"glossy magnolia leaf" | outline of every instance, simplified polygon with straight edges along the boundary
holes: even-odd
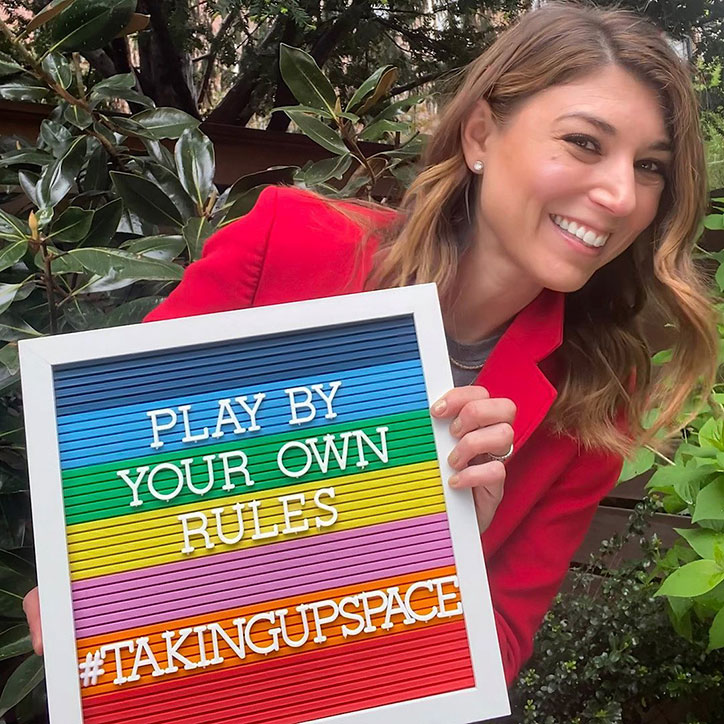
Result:
[[[44,166],[53,161],[53,156],[44,151],[38,150],[31,148],[21,148],[6,152],[0,156],[0,166],[11,167],[15,165],[29,165]]]
[[[279,166],[277,167],[271,167],[265,170],[246,175],[238,179],[230,188],[227,195],[225,206],[230,206],[238,198],[251,189],[267,185],[278,184],[284,184],[288,185],[292,184],[294,173],[299,169],[295,166]]]
[[[713,560],[705,559],[689,563],[679,568],[669,575],[655,594],[657,596],[665,595],[683,597],[694,597],[705,593],[711,590],[724,580],[724,571]]]
[[[176,170],[173,155],[161,142],[150,139],[143,139],[142,141],[151,159],[157,164],[175,173]]]
[[[279,65],[282,78],[294,96],[300,104],[327,111],[332,117],[336,115],[337,96],[330,82],[319,68],[312,56],[301,50],[282,43],[280,47],[280,58]]]
[[[164,297],[156,296],[151,297],[146,297],[133,300],[114,309],[106,316],[101,325],[103,327],[111,327],[138,323],[164,300]]]
[[[28,653],[33,650],[28,626],[24,624],[18,624],[7,629],[0,634],[0,660],[2,660]]]
[[[63,199],[73,186],[83,164],[87,142],[85,137],[78,137],[73,141],[64,155],[46,167],[40,177],[37,187],[37,197],[41,208],[52,208]]]
[[[86,237],[89,243],[98,246],[108,244],[113,238],[118,228],[123,211],[123,203],[121,199],[114,199],[114,200],[96,209],[93,215],[91,225]]]
[[[238,195],[226,212],[221,225],[225,225],[247,214],[252,209],[261,193],[269,184],[263,184],[252,188]]]
[[[153,140],[172,139],[179,138],[185,130],[198,127],[200,121],[184,112],[174,108],[156,108],[133,115],[130,119],[142,128],[146,137]]]
[[[14,301],[23,284],[23,282],[15,284],[6,284],[0,283],[0,314],[6,311]]]
[[[88,128],[93,122],[92,114],[84,108],[78,105],[71,104],[66,107],[63,114],[64,120],[82,130]]]
[[[48,119],[44,119],[41,124],[39,135],[40,140],[52,153],[54,157],[61,157],[67,150],[73,139],[71,132],[59,122]]]
[[[126,26],[120,32],[117,37],[123,37],[143,30],[147,28],[150,22],[150,16],[148,15],[138,13],[134,13]]]
[[[184,188],[175,172],[155,163],[150,163],[146,165],[147,172],[147,176],[161,188],[169,197],[181,214],[182,218],[186,219],[195,215],[196,211],[196,205]]]
[[[215,167],[214,149],[211,140],[197,129],[187,129],[182,134],[175,146],[174,155],[180,181],[186,191],[197,206],[198,211],[202,211],[214,187],[213,182]]]
[[[34,102],[41,102],[48,101],[52,96],[52,92],[40,81],[29,75],[22,75],[18,76],[14,76],[0,83],[0,98],[11,101]]]
[[[409,131],[409,125],[401,122],[383,119],[367,126],[359,135],[359,140],[370,141],[376,141],[383,137],[385,133],[405,132]]]
[[[15,242],[20,242],[25,241],[30,234],[30,230],[26,222],[0,209],[0,239],[4,239]],[[0,252],[0,258],[2,258],[3,252]],[[7,249],[6,245],[3,250]],[[10,263],[15,263],[16,260]],[[6,250],[4,253],[8,253]]]
[[[724,608],[721,608],[713,620],[710,628],[708,650],[714,650],[724,648]]]
[[[104,191],[110,188],[109,163],[109,158],[107,153],[103,146],[98,143],[93,149],[88,158],[81,182],[82,191]]]
[[[172,261],[180,255],[186,244],[183,236],[179,235],[155,235],[131,240],[123,244],[123,248],[132,253],[153,259],[168,261]]]
[[[324,159],[313,164],[303,173],[303,177],[305,185],[312,186],[323,183],[333,178],[337,179],[341,179],[351,165],[352,159],[351,154],[328,159]]]
[[[118,35],[130,21],[136,8],[136,0],[77,0],[63,10],[54,21],[51,30],[52,50],[85,52],[102,48]]]
[[[61,53],[50,53],[43,58],[42,65],[43,70],[59,85],[66,90],[71,84],[73,77],[73,71],[67,59]]]
[[[0,271],[4,270],[12,266],[20,260],[26,252],[28,244],[26,238],[18,241],[12,241],[0,248]]]
[[[294,111],[287,111],[287,114],[305,135],[327,150],[338,155],[344,155],[349,152],[342,139],[336,132],[314,117]]]
[[[92,106],[97,105],[100,101],[110,99],[122,99],[142,105],[150,108],[154,108],[155,104],[153,100],[135,90],[135,78],[132,73],[111,76],[98,83],[92,88],[89,96],[89,100]]]
[[[153,182],[139,176],[127,173],[117,172],[111,172],[112,182],[118,194],[129,209],[150,223],[163,226],[168,225],[179,227],[183,227],[183,220],[177,208],[164,192]]]
[[[2,78],[14,75],[23,71],[23,68],[19,65],[9,56],[3,53],[0,53],[0,78]]]
[[[715,548],[719,547],[724,551],[724,533],[702,528],[680,529],[676,528],[676,532],[684,538],[695,552],[702,558],[707,559],[714,559],[715,555]]]
[[[722,476],[710,483],[701,490],[696,499],[695,511],[692,517],[692,522],[697,522],[706,520],[719,521],[724,520],[724,476]]]
[[[51,227],[47,238],[69,242],[78,242],[83,240],[88,234],[90,230],[94,214],[93,210],[88,210],[72,206],[65,209],[60,216],[56,218]]]
[[[362,115],[377,104],[389,91],[399,75],[399,71],[393,66],[386,65],[376,70],[370,77],[365,80],[355,93],[347,106],[346,110]]]
[[[204,218],[195,217],[188,220],[183,230],[183,236],[189,251],[189,257],[192,262],[199,259],[205,242],[211,235],[215,231],[215,227]]]
[[[25,170],[20,170],[18,173],[18,182],[26,195],[35,206],[39,206],[37,199],[36,189],[39,179],[39,175]]]
[[[44,677],[43,658],[33,654],[23,661],[10,675],[0,696],[0,716],[4,715],[8,710],[15,706],[43,681]]]
[[[52,0],[43,9],[35,15],[26,27],[26,32],[30,32],[46,23],[56,16],[72,3],[75,0]]]
[[[87,270],[102,277],[106,277],[112,274],[118,278],[123,279],[166,281],[179,281],[183,272],[181,267],[175,264],[148,258],[118,249],[89,248],[72,250],[67,254],[78,262]]]

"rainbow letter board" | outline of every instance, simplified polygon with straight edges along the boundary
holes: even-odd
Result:
[[[507,698],[474,509],[469,491],[453,491],[445,484],[450,472],[444,461],[453,444],[445,424],[431,421],[428,405],[452,386],[435,286],[420,286],[74,334],[20,343],[49,703],[53,724],[331,722],[472,722],[508,713]]]

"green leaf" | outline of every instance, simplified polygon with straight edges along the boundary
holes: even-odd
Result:
[[[22,662],[10,675],[0,696],[0,716],[4,715],[10,709],[15,706],[43,681],[44,677],[43,658],[33,654]]]
[[[699,431],[699,443],[702,447],[707,446],[713,447],[720,451],[724,450],[724,445],[722,441],[723,422],[713,417],[709,417],[702,426]]]
[[[203,210],[214,186],[213,181],[215,166],[213,145],[210,139],[197,129],[187,129],[182,134],[175,146],[174,155],[181,183],[186,191],[197,206],[199,213]]]
[[[215,227],[204,218],[195,217],[188,220],[183,230],[183,236],[189,251],[189,257],[191,261],[199,259],[205,242],[211,234],[215,231]]]
[[[10,658],[31,652],[33,649],[28,626],[23,624],[17,624],[3,631],[0,635],[0,660]]]
[[[9,240],[15,242],[21,242],[26,240],[30,233],[27,223],[8,213],[0,210],[0,238]],[[4,266],[0,265],[0,270],[15,263],[21,257],[19,257]],[[4,260],[4,255],[8,253],[6,246],[0,254],[0,259]]]
[[[145,220],[155,225],[169,225],[177,227],[183,227],[183,220],[176,206],[156,184],[144,178],[127,173],[117,172],[111,172],[112,181],[117,192],[128,208]]]
[[[25,170],[20,170],[18,173],[18,181],[23,191],[31,202],[36,206],[38,206],[37,195],[36,190],[39,179],[39,175]]]
[[[20,148],[4,153],[0,158],[0,166],[9,167],[16,165],[26,165],[45,166],[53,161],[53,156],[43,151],[32,148]]]
[[[348,108],[347,110],[353,110],[361,116],[371,109],[386,96],[396,81],[399,74],[398,69],[392,66],[384,66],[379,69],[362,84],[360,91],[369,81],[374,84],[371,92],[365,92],[364,102],[360,106],[356,106],[352,109]]]
[[[64,119],[71,124],[82,130],[87,128],[93,124],[93,116],[86,110],[80,106],[73,104],[66,105],[63,115]]]
[[[282,78],[294,96],[301,104],[326,111],[334,116],[336,115],[337,96],[330,82],[319,68],[312,56],[301,50],[282,43],[280,47],[280,58],[279,65]]]
[[[92,210],[88,210],[77,207],[69,206],[62,213],[52,224],[48,238],[56,238],[59,240],[70,242],[78,242],[84,239],[90,230],[94,213]]]
[[[102,277],[113,275],[121,279],[137,279],[161,281],[179,281],[183,272],[181,267],[172,263],[151,259],[118,249],[87,248],[71,250],[68,254],[89,271]]]
[[[705,593],[711,590],[724,580],[724,570],[721,570],[713,560],[705,559],[686,564],[669,575],[656,592],[655,597],[663,595],[685,597],[694,597]]]
[[[342,139],[336,132],[317,119],[313,117],[294,111],[287,111],[286,113],[305,135],[327,150],[338,155],[345,155],[349,152]]]
[[[709,632],[709,639],[708,650],[716,650],[724,647],[724,608],[722,608],[716,615],[713,620]]]
[[[29,75],[22,75],[18,77],[14,76],[8,80],[3,81],[0,85],[0,98],[10,101],[37,102],[42,102],[50,100],[52,93],[42,82]]]
[[[717,269],[715,276],[716,281],[718,285],[720,291],[724,291],[724,264],[720,264]]]
[[[227,196],[225,206],[231,206],[235,200],[253,188],[262,187],[268,185],[279,184],[292,185],[294,174],[299,168],[295,166],[276,166],[257,172],[240,177],[230,188]]]
[[[384,74],[392,70],[396,70],[393,66],[387,65],[378,69],[363,82],[357,90],[347,105],[346,110],[350,112],[357,112],[366,99],[370,97],[378,86]]]
[[[185,130],[196,128],[201,124],[199,120],[180,110],[173,108],[156,108],[133,115],[130,119],[141,126],[147,138],[154,140],[171,139],[179,138]]]
[[[72,3],[75,0],[51,0],[41,11],[36,14],[25,28],[25,32],[28,33],[32,31],[46,23],[56,16]]]
[[[169,170],[164,166],[154,163],[147,163],[145,166],[151,181],[155,182],[171,200],[179,211],[183,219],[187,219],[195,215],[197,211],[195,204],[184,188],[179,178],[174,171]]]
[[[98,143],[89,155],[84,174],[81,180],[81,184],[84,191],[104,191],[110,188],[110,178],[108,168],[108,155],[104,148]]]
[[[0,348],[0,391],[15,383],[19,378],[19,364],[18,347],[16,343],[9,343]],[[0,481],[0,491],[6,486],[6,482]]]
[[[704,219],[704,225],[706,229],[713,230],[720,230],[724,229],[724,214],[708,214]]]
[[[385,133],[405,132],[409,130],[409,124],[397,121],[383,119],[370,124],[365,127],[362,132],[358,135],[359,140],[368,141],[375,141],[383,137]]]
[[[410,96],[402,100],[389,104],[373,118],[370,124],[384,119],[391,120],[396,119],[399,113],[403,112],[425,100],[426,96],[420,95],[413,96]]]
[[[341,179],[349,168],[353,159],[350,153],[345,156],[341,156],[328,159],[324,159],[313,164],[303,172],[303,177],[305,185],[312,186],[323,183],[333,178],[337,179]]]
[[[724,476],[721,476],[714,481],[710,483],[700,491],[696,499],[695,513],[692,517],[692,522],[696,522],[706,520],[717,521],[724,520]]]
[[[24,282],[14,284],[6,284],[0,283],[0,314],[4,313],[14,301]]]
[[[9,56],[3,53],[0,53],[0,78],[2,78],[14,75],[23,71],[24,69],[19,65]]]
[[[143,143],[150,157],[154,162],[170,171],[175,172],[175,164],[173,155],[161,142],[148,139],[143,139]]]
[[[280,106],[272,108],[272,112],[284,112],[293,111],[307,113],[320,116],[321,117],[330,120],[334,120],[334,115],[326,110],[304,105],[295,105],[291,106]],[[348,116],[353,115],[345,113],[344,116]],[[353,117],[359,120],[356,116]]]
[[[0,249],[0,271],[10,267],[19,261],[23,256],[27,249],[27,242],[26,238],[21,240],[12,242]]]
[[[102,324],[103,327],[111,327],[137,323],[142,321],[144,317],[154,309],[162,302],[164,298],[159,296],[153,296],[136,299],[113,309],[111,313],[106,316]]]
[[[156,105],[152,99],[140,93],[135,90],[135,76],[131,73],[111,76],[97,83],[91,90],[89,97],[90,104],[94,106],[103,100],[114,99],[123,99],[127,101],[134,102],[153,109]]]
[[[46,167],[40,177],[36,192],[41,208],[52,208],[62,200],[71,189],[81,169],[84,159],[86,147],[86,137],[78,137],[72,143],[64,155]]]
[[[186,245],[184,237],[180,235],[157,235],[127,241],[123,244],[123,248],[132,253],[149,258],[167,261],[171,261],[178,257]]]
[[[102,246],[108,244],[113,238],[118,228],[123,211],[123,203],[121,199],[115,199],[110,202],[96,209],[93,216],[90,228],[87,235],[89,242],[96,246]]]
[[[59,53],[50,53],[43,58],[42,65],[43,70],[59,85],[66,90],[71,84],[73,77],[73,72],[71,67],[66,58]]]
[[[671,361],[672,357],[672,349],[666,349],[658,352],[652,356],[651,361],[653,365],[658,366],[665,364]]]
[[[691,547],[701,558],[710,559],[714,559],[714,551],[716,546],[720,546],[724,547],[724,533],[720,533],[707,529],[700,528],[682,529],[676,528],[675,531],[684,538]]]
[[[52,50],[85,52],[100,49],[116,37],[130,21],[136,8],[136,0],[76,0],[72,4],[62,11],[55,20],[51,30]]]
[[[625,460],[623,466],[621,474],[619,478],[619,483],[635,477],[647,471],[653,466],[655,459],[654,453],[650,450],[646,448],[640,448],[637,452],[633,460]]]
[[[251,211],[261,193],[269,184],[263,184],[252,188],[237,196],[232,205],[228,208],[220,225],[225,225],[245,215]]]
[[[44,119],[41,124],[39,135],[41,140],[51,151],[56,158],[63,156],[72,142],[73,137],[70,131],[59,122],[48,119]],[[44,161],[40,165],[50,162],[50,158],[48,161]]]

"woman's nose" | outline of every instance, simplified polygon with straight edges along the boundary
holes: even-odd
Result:
[[[611,163],[600,166],[598,181],[590,191],[591,200],[605,209],[611,214],[619,218],[628,216],[635,210],[637,201],[636,194],[637,190],[636,185],[635,170],[631,161]]]

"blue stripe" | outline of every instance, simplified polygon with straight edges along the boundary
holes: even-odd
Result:
[[[58,420],[61,465],[64,470],[138,457],[156,452],[164,453],[238,439],[243,440],[301,429],[305,431],[312,428],[426,408],[428,402],[420,360],[353,370],[348,373],[292,379],[270,385],[217,390],[213,393],[161,400],[152,404],[134,404],[94,412],[65,415]],[[184,427],[180,413],[175,428],[159,434],[164,446],[155,450],[149,446],[153,440],[151,424],[146,412],[153,409],[174,408],[181,404],[190,404],[189,418],[192,435],[202,433],[204,426],[213,432],[218,420],[218,400],[246,395],[248,404],[253,405],[252,394],[262,392],[267,395],[260,405],[257,416],[258,431],[235,434],[233,424],[226,424],[222,429],[226,434],[220,438],[210,438],[194,443],[183,443]],[[329,420],[324,417],[328,407],[315,392],[312,400],[317,414],[314,420],[299,426],[289,426],[290,413],[289,398],[283,390],[288,387],[327,383],[335,379],[342,382],[333,400],[333,409],[337,416]],[[248,417],[235,402],[233,406],[242,426],[248,425]],[[306,409],[301,409],[298,415],[305,416]]]
[[[346,325],[329,329],[290,333],[261,339],[241,340],[171,352],[145,354],[111,362],[81,363],[57,370],[55,380],[57,414],[61,416],[109,410],[122,404],[143,403],[146,410],[161,406],[160,401],[172,396],[214,393],[221,388],[258,388],[294,378],[329,375],[361,367],[382,365],[420,359],[412,317],[406,317]]]

